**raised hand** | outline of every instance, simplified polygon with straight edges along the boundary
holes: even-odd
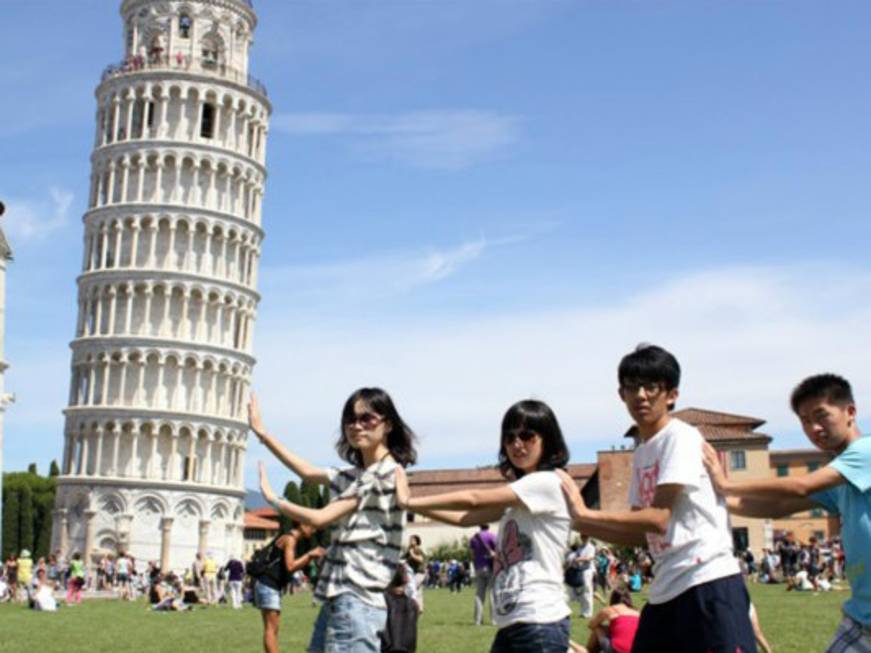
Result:
[[[249,428],[254,432],[257,437],[262,439],[266,432],[265,426],[262,421],[259,405],[255,393],[251,391],[250,399],[247,406],[248,414],[248,420]]]
[[[276,501],[276,496],[274,493],[267,477],[264,463],[261,461],[259,465],[260,489],[263,496],[266,501],[271,504]]]
[[[707,442],[705,440],[702,445],[702,454],[704,464],[709,474],[716,492],[722,495],[726,495],[728,490],[729,483],[721,463],[716,449]]]

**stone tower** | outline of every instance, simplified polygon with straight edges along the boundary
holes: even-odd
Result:
[[[107,67],[96,90],[97,107],[89,206],[85,214],[82,274],[78,278],[78,318],[73,342],[69,404],[65,412],[64,454],[56,501],[52,548],[81,553],[91,566],[104,552],[127,551],[141,561],[158,561],[164,570],[189,566],[196,553],[212,553],[219,562],[242,550],[243,468],[247,434],[245,403],[253,365],[252,338],[257,302],[257,271],[262,239],[261,206],[265,177],[265,147],[270,106],[264,86],[248,74],[249,54],[256,18],[250,0],[124,0],[121,5],[125,50],[122,63]]]

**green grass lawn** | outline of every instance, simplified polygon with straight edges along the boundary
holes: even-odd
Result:
[[[154,613],[147,609],[144,599],[130,604],[108,600],[93,600],[71,608],[62,607],[55,614],[37,613],[9,603],[0,605],[0,651],[14,653],[29,651],[48,653],[151,651],[171,651],[175,653],[235,653],[260,650],[261,626],[259,612],[249,606],[237,612],[225,607],[201,608],[188,613]],[[777,653],[810,653],[824,650],[840,619],[839,605],[849,595],[843,592],[815,595],[807,593],[787,593],[783,586],[750,586],[765,634]],[[495,632],[492,626],[476,627],[470,624],[474,596],[466,589],[459,595],[443,590],[433,590],[426,593],[426,613],[421,617],[418,650],[422,653],[462,653],[488,650]],[[304,651],[317,610],[310,605],[310,594],[284,597],[281,632],[281,650],[291,652]],[[586,640],[587,630],[581,618],[573,617],[573,638],[581,643]]]

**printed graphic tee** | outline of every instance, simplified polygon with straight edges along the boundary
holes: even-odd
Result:
[[[570,615],[563,582],[563,562],[570,535],[571,521],[559,478],[552,470],[530,473],[509,485],[524,505],[506,510],[499,524],[497,553],[494,560],[493,603],[495,624],[500,628],[516,623],[552,623]]]
[[[649,601],[654,604],[663,603],[700,584],[739,573],[739,564],[733,556],[731,530],[725,500],[716,493],[702,458],[703,437],[697,429],[673,417],[663,429],[637,447],[634,453],[629,499],[632,507],[645,508],[652,504],[657,485],[679,484],[684,487],[675,503],[666,534],[649,533],[645,536],[654,561],[654,580],[649,591]]]

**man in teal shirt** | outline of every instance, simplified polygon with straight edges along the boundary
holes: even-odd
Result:
[[[726,478],[714,448],[705,444],[705,461],[717,490],[728,498],[730,512],[746,516],[775,518],[810,509],[818,505],[841,517],[841,533],[846,560],[846,571],[852,592],[850,599],[844,604],[844,617],[826,653],[871,653],[871,437],[862,437],[856,422],[856,406],[849,383],[841,377],[831,374],[821,374],[804,379],[793,391],[790,404],[800,420],[805,434],[816,447],[835,456],[830,464],[809,474],[758,480],[734,481]]]

